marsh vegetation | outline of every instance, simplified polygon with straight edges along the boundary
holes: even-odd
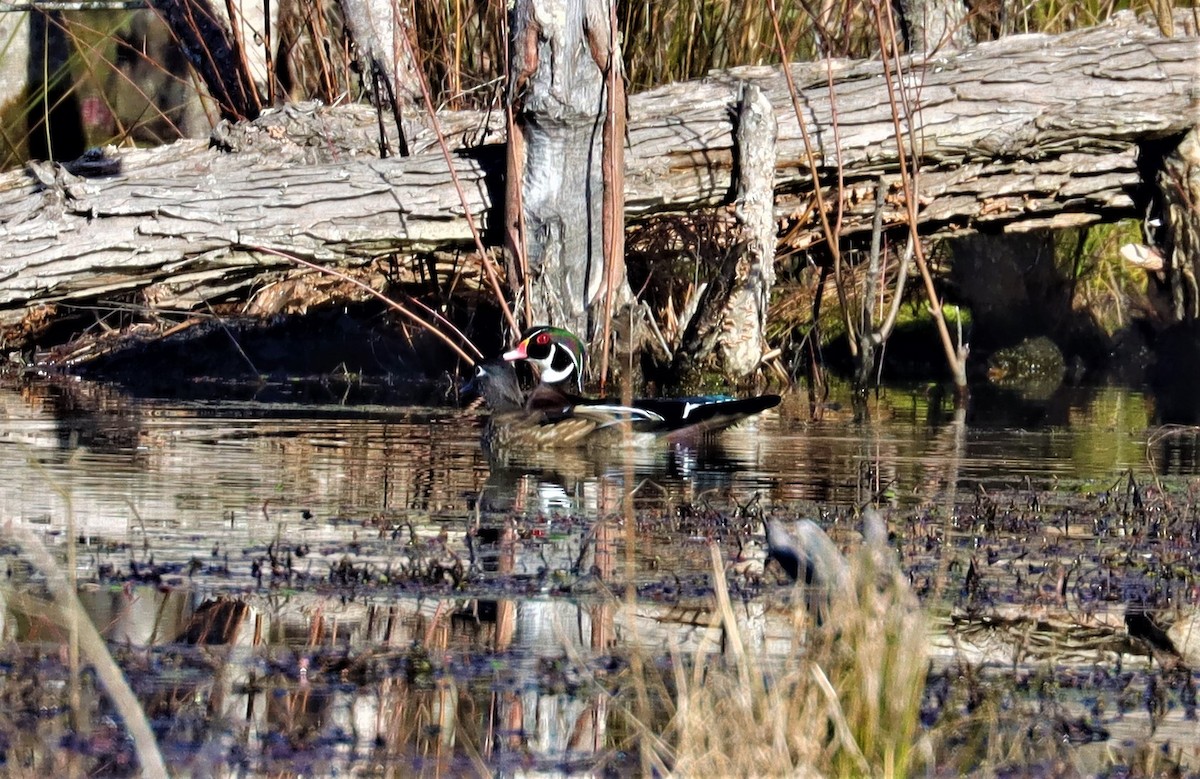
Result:
[[[481,420],[450,408],[134,401],[100,387],[76,383],[5,389],[4,511],[75,575],[84,616],[101,632],[174,775],[269,775],[364,770],[387,775],[511,771],[826,774],[1019,773],[1141,775],[1172,766],[1194,771],[1195,432],[1154,430],[1146,398],[1118,390],[986,406],[978,418],[957,421],[919,392],[885,392],[870,423],[841,414],[797,426],[807,407],[801,400],[706,445],[601,458],[565,453],[489,463],[477,444]],[[47,576],[28,548],[5,547],[3,700],[11,713],[2,737],[6,772],[22,776],[52,768],[93,775],[131,775],[141,759],[89,654],[76,654],[72,619],[48,600]],[[767,564],[763,520],[814,519],[844,554],[854,575],[818,622],[780,567]],[[886,522],[887,537],[864,542],[860,508],[874,504]]]
[[[0,388],[0,506],[6,576],[0,588],[0,772],[10,775],[236,775],[600,773],[607,775],[1162,775],[1200,772],[1195,695],[1199,461],[1194,423],[1197,301],[1185,236],[1165,234],[1191,179],[1170,166],[1188,152],[1171,74],[1193,64],[1196,16],[1154,0],[1130,5],[1073,0],[979,4],[931,48],[887,4],[714,1],[611,6],[618,34],[587,49],[605,73],[602,124],[612,153],[671,128],[706,128],[665,147],[645,142],[643,177],[682,183],[643,194],[635,221],[623,221],[621,166],[606,154],[602,238],[603,294],[585,302],[595,384],[632,391],[774,383],[784,404],[712,440],[634,452],[514,451],[490,458],[479,442],[480,415],[455,406],[456,376],[535,319],[532,272],[515,212],[498,172],[529,84],[509,84],[515,48],[504,4],[381,4],[411,31],[390,62],[365,61],[350,2],[281,3],[274,24],[243,8],[174,0],[143,9],[0,9],[0,87],[0,167],[15,169],[0,195],[0,251],[12,297],[0,302],[8,371]],[[999,152],[994,138],[918,149],[920,99],[966,71],[910,68],[927,60],[996,71],[991,59],[949,54],[951,39],[1074,32],[1109,21],[1122,51],[1026,37],[1030,58],[1075,63],[1059,72],[1164,89],[1140,122],[1113,111],[1122,133],[1099,157],[1077,156],[1080,101],[1026,122]],[[785,108],[789,159],[769,165],[762,255],[747,267],[734,121],[755,78],[764,91],[823,109]],[[816,599],[769,558],[765,522],[814,521],[846,562],[847,578]],[[738,376],[718,355],[735,280],[771,279],[754,290],[758,354]],[[856,147],[848,142],[850,108],[866,94],[884,129]],[[653,89],[643,126],[624,127],[623,95]],[[61,278],[33,256],[62,254],[69,237],[84,247]],[[108,245],[81,231],[112,216],[130,231]],[[256,235],[272,209],[303,214],[302,221]],[[810,68],[712,73],[717,69],[814,60]],[[420,201],[438,177],[455,180],[452,199]],[[877,166],[848,180],[850,150]],[[930,217],[933,191],[957,206]],[[867,513],[879,512],[884,533],[863,532]],[[887,99],[853,89],[887,84]],[[1027,217],[1039,230],[1003,233]],[[619,36],[623,74],[610,61]],[[696,202],[671,201],[688,184]]]

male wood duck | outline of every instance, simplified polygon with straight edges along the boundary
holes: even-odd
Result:
[[[496,439],[505,438],[537,446],[611,445],[623,442],[622,423],[629,423],[634,443],[648,443],[653,440],[684,440],[731,425],[780,403],[779,395],[764,395],[741,399],[724,396],[698,396],[678,398],[637,399],[628,406],[604,399],[590,399],[567,391],[563,386],[581,386],[584,349],[582,341],[565,329],[542,326],[527,330],[516,347],[503,355],[504,364],[525,359],[540,368],[541,382],[527,395],[523,396],[514,369],[509,365],[506,370],[494,361],[479,364],[474,382],[494,412],[489,432]]]
[[[527,395],[522,391],[514,366],[505,360],[489,360],[477,364],[473,379],[464,390],[481,396],[493,412],[484,433],[485,444],[493,449],[515,446],[542,448],[621,443],[620,423],[629,422],[635,434],[657,436],[665,422],[661,415],[651,410],[573,396],[542,383]]]

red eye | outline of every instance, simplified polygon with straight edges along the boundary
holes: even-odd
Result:
[[[546,333],[541,333],[535,339],[537,344],[542,345],[547,345],[550,341],[550,336]]]

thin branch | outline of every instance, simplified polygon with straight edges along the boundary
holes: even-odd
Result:
[[[617,276],[624,268],[624,153],[626,103],[617,30],[616,1],[609,0],[609,23],[607,49],[603,52],[607,99],[602,150],[603,180],[602,218],[605,289],[602,344],[599,371],[600,390],[602,394],[607,380],[609,355],[611,345],[610,333]]]
[[[892,109],[892,119],[909,229],[913,238],[914,257],[921,275],[946,358],[956,386],[961,392],[966,387],[965,364],[953,342],[941,308],[941,304],[920,240],[917,209],[916,170],[909,165],[909,155],[905,151],[905,135],[900,118],[900,106],[905,97],[896,95],[897,83],[903,76],[900,66],[901,58],[896,42],[890,4],[872,0],[881,50],[886,53],[881,59],[884,72],[884,80]],[[910,126],[913,113],[906,112]],[[912,160],[913,167],[919,163],[915,155]]]
[[[888,339],[895,325],[903,299],[903,292],[906,285],[909,264],[913,257],[915,242],[914,238],[910,232],[905,248],[900,259],[896,287],[889,312],[878,330],[881,342]]]
[[[442,331],[435,326],[369,285],[337,269],[315,263],[276,249],[260,246],[249,246],[251,250],[284,258],[297,264],[349,283],[361,289],[412,321],[441,340],[466,362],[472,364],[483,357],[482,353],[459,329],[437,312],[409,295],[409,301],[428,312],[438,323],[448,329],[475,352],[475,357],[471,356]]]
[[[424,74],[417,67],[416,76],[421,88],[423,101],[449,173],[463,208],[463,214],[473,238],[488,281],[492,288],[496,301],[513,332],[520,332],[519,326],[507,301],[500,283],[497,271],[489,253],[484,245],[478,227],[469,207],[466,195],[453,162],[453,157],[443,132],[438,121],[429,86]],[[409,57],[416,61],[416,55],[412,48],[412,43],[407,35],[399,35]]]
[[[834,266],[835,274],[835,284],[843,314],[844,323],[847,329],[848,342],[853,353],[857,352],[855,328],[846,297],[844,285],[841,281],[841,262],[839,233],[830,222],[820,181],[820,177],[813,144],[811,140],[799,101],[799,95],[788,61],[788,54],[784,44],[775,0],[769,0],[768,6],[771,14],[774,33],[782,63],[782,71],[787,83],[789,93],[806,152],[806,160],[811,176],[818,214]],[[839,187],[841,180],[841,166],[839,161]],[[835,111],[834,128],[837,126]]]
[[[237,339],[229,329],[222,317],[218,316],[211,306],[206,297],[203,302],[209,312],[229,339],[239,354],[245,361],[256,378],[263,376],[253,362],[241,346]]]

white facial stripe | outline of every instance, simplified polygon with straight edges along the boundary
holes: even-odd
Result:
[[[544,369],[541,379],[543,383],[552,384],[560,382],[570,377],[574,371],[574,367],[572,366],[565,369],[556,370],[550,367]]]
[[[582,366],[580,362],[580,356],[571,350],[554,343],[549,354],[545,359],[533,361],[541,368],[541,379],[543,383],[554,384],[567,380],[574,374],[576,383],[582,388]]]

